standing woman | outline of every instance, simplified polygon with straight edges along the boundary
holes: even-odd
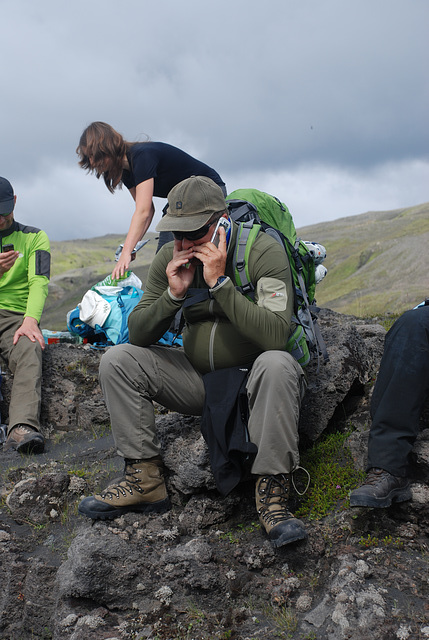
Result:
[[[112,193],[123,184],[128,188],[135,202],[135,208],[120,258],[112,273],[113,279],[123,276],[130,264],[132,251],[139,240],[144,236],[152,221],[155,210],[152,200],[153,196],[166,198],[170,190],[179,182],[194,175],[209,177],[222,188],[226,197],[226,185],[215,170],[181,150],[166,143],[149,141],[132,143],[128,142],[111,126],[103,122],[93,122],[83,131],[76,152],[80,158],[79,165],[100,178],[102,175],[108,190]],[[158,249],[171,239],[160,234]]]

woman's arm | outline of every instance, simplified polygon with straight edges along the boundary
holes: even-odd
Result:
[[[131,261],[131,253],[138,241],[144,236],[152,221],[155,209],[152,201],[154,184],[154,179],[151,178],[138,184],[137,186],[130,189],[130,193],[135,201],[135,210],[132,217],[128,233],[118,262],[112,272],[112,278],[122,277],[127,270]]]

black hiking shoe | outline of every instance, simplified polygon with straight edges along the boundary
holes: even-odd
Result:
[[[290,474],[280,474],[276,475],[259,476],[256,482],[255,491],[256,506],[260,522],[263,526],[272,544],[276,548],[308,537],[303,522],[295,517],[288,509],[288,504],[291,478]]]
[[[149,460],[126,461],[124,476],[108,486],[100,494],[84,498],[79,505],[78,509],[79,513],[93,519],[112,519],[128,512],[162,513],[171,508],[165,485],[161,458],[158,456]]]
[[[44,452],[45,440],[41,433],[37,431],[37,429],[25,424],[18,424],[12,428],[3,447],[3,451],[7,451],[14,448],[17,452],[25,454],[36,454]]]
[[[385,508],[391,506],[392,502],[403,502],[411,499],[410,482],[408,478],[394,476],[388,472],[380,468],[370,469],[364,482],[360,487],[351,492],[350,497],[350,507],[366,507]]]

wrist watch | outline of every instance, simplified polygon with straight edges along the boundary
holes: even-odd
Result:
[[[222,284],[227,278],[227,276],[223,275],[218,278],[214,286],[215,287],[216,287]]]

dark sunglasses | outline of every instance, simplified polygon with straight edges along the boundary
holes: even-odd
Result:
[[[212,222],[209,224],[204,226],[197,230],[189,232],[185,232],[173,231],[173,235],[175,239],[180,241],[184,239],[191,241],[199,240],[207,234],[210,228],[214,223]]]

